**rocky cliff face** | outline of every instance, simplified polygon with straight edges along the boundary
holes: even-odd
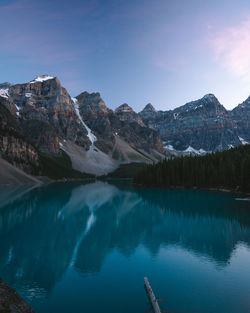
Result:
[[[79,106],[79,111],[82,118],[89,128],[93,131],[97,138],[96,142],[96,146],[106,153],[112,150],[113,146],[114,146],[115,140],[110,121],[109,117],[113,110],[109,110],[101,97],[100,93],[92,93],[84,92],[79,95],[76,98],[78,102]]]
[[[37,78],[29,83],[13,85],[8,88],[8,100],[16,105],[16,113],[20,121],[26,137],[38,148],[42,151],[55,154],[59,153],[60,147],[60,141],[65,140],[70,140],[88,149],[90,145],[87,135],[87,131],[80,122],[75,110],[72,100],[65,88],[63,88],[57,78],[45,75]]]
[[[17,120],[5,106],[0,100],[0,156],[24,171],[31,174],[36,171],[39,166],[39,158],[37,150],[26,140],[22,132]]]
[[[173,110],[165,111],[156,111],[149,105],[139,113],[144,123],[149,127],[159,130],[162,139],[165,143],[166,150],[177,150],[189,152],[192,150],[197,152],[214,151],[227,149],[231,147],[240,145],[241,141],[239,138],[239,129],[237,124],[232,117],[232,114],[223,107],[215,96],[211,94],[207,94],[201,99],[193,101]]]
[[[82,117],[85,122],[97,136],[96,146],[107,153],[113,150],[116,142],[115,138],[120,137],[135,149],[142,149],[150,153],[151,150],[154,149],[161,153],[164,151],[158,131],[145,127],[139,115],[132,110],[127,104],[123,104],[114,111],[107,108],[99,93],[95,93],[89,94],[85,92],[76,97],[79,104],[79,110]]]
[[[250,143],[250,95],[245,101],[230,112],[230,115],[237,128],[237,133],[240,140],[242,144]]]
[[[103,99],[101,97],[100,93],[92,93],[84,92],[79,95],[76,98],[78,101],[80,105],[81,115],[82,115],[88,120],[94,120],[95,118],[99,118],[107,115],[109,110],[108,109],[105,104]]]
[[[11,84],[7,82],[0,84],[0,97],[1,103],[5,105],[11,112],[11,113],[15,114],[17,111],[17,109],[12,100],[9,96],[9,89],[11,86]]]

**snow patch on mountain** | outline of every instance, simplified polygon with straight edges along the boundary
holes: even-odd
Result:
[[[30,83],[42,82],[52,79],[56,78],[55,77],[48,75],[41,75],[43,76],[38,76],[32,81]]]
[[[202,103],[201,105],[195,105],[194,103],[190,103],[192,104],[189,104],[189,107],[184,111],[186,112],[193,111],[191,110],[196,110],[203,107]]]
[[[15,104],[16,109],[17,111],[16,110],[16,115],[19,116],[20,114],[19,110],[20,112],[20,107]]]
[[[82,118],[80,114],[78,101],[77,100],[76,98],[72,98],[72,102],[73,101],[76,113],[78,116],[83,126],[84,126],[88,133],[87,135],[89,139],[91,142],[91,143],[93,147],[95,140],[96,142],[96,137],[92,132],[90,128],[86,125]]]
[[[166,144],[163,146],[165,150],[166,149],[173,151],[178,151],[176,150],[175,150],[173,146],[169,144]]]
[[[201,149],[197,150],[190,146],[182,152],[187,153],[189,153],[193,154],[202,155],[207,153],[205,150]]]
[[[195,110],[199,108],[203,107],[203,105],[198,105],[200,106],[197,106],[193,109]]]
[[[198,150],[193,148],[194,147],[188,146],[189,147],[182,151],[181,150],[177,150],[170,144],[166,144],[166,142],[163,142],[164,146],[163,145],[164,149],[168,150],[168,151],[177,153],[179,155],[185,155],[189,154],[198,155],[204,155],[209,152],[202,149],[202,148]]]
[[[7,98],[9,98],[9,95],[8,90],[10,89],[0,89],[0,97]]]
[[[249,142],[248,142],[244,139],[242,137],[238,136],[238,137],[242,144],[243,145],[249,144]]]

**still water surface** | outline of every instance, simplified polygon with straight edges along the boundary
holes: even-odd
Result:
[[[126,183],[113,184],[104,182],[80,183],[57,183],[37,188],[25,187],[0,187],[0,277],[17,290],[38,313],[98,313],[102,312],[117,313],[144,313],[149,307],[143,284],[143,277],[147,275],[158,298],[168,298],[161,305],[163,310],[173,313],[250,312],[250,202],[236,201],[232,194],[201,191],[177,190],[137,189]]]

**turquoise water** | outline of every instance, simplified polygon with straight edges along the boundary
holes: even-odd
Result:
[[[0,276],[13,287],[30,303],[37,313],[98,313],[102,312],[117,313],[144,313],[149,307],[148,301],[144,288],[143,278],[147,275],[158,298],[168,298],[161,304],[162,310],[173,313],[250,312],[250,202],[235,201],[232,194],[201,191],[165,190],[134,188],[127,183],[119,183],[113,184],[104,182],[78,183],[53,184],[37,188],[27,187],[0,187]]]

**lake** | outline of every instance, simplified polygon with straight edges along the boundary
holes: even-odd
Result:
[[[250,202],[236,201],[234,194],[208,191],[151,189],[147,188],[135,188],[128,182],[107,183],[98,181],[86,183],[78,182],[56,183],[41,187],[23,186],[0,186],[0,276],[22,296],[34,309],[37,313],[98,313],[102,312],[117,313],[143,313],[150,308],[144,286],[143,278],[147,276],[156,295],[160,299],[168,298],[160,304],[163,310],[172,313],[212,313],[250,312]]]

